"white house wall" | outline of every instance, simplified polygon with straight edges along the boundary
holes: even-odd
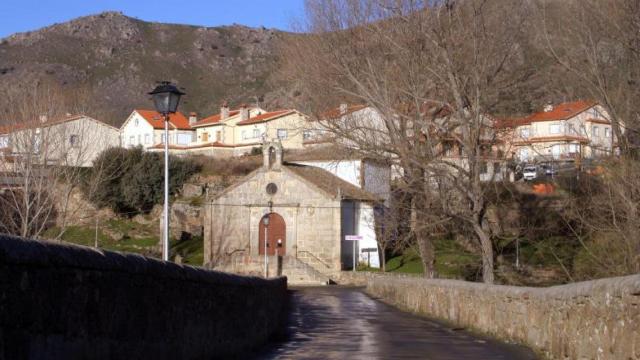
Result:
[[[298,164],[318,167],[330,172],[334,175],[358,187],[363,187],[360,180],[361,168],[361,160],[343,160],[337,161],[292,161]]]
[[[378,251],[378,246],[376,238],[375,230],[374,209],[372,205],[368,203],[359,203],[359,208],[357,220],[358,222],[358,235],[362,236],[362,240],[359,243],[359,259],[361,263],[367,263],[374,268],[380,268],[380,259]],[[366,249],[372,250],[375,249],[375,251],[367,252],[363,251]]]
[[[141,116],[136,112],[131,115],[130,119],[126,122],[121,130],[122,138],[122,146],[129,148],[138,146],[142,146],[144,148],[148,148],[156,144],[155,140],[156,136],[156,132],[152,126]]]

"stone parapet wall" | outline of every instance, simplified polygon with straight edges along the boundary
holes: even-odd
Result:
[[[15,237],[0,236],[0,359],[179,359],[224,358],[241,353],[262,344],[283,328],[286,316],[287,290],[286,278],[266,279],[239,276],[169,263],[136,255],[96,250],[91,248],[20,239]]]
[[[640,275],[603,279],[545,288],[539,288],[490,285],[453,280],[429,280],[417,277],[345,272],[340,275],[341,283],[365,286],[367,292],[403,309],[449,322],[456,326],[467,327],[495,337],[524,344],[552,359],[640,359]]]

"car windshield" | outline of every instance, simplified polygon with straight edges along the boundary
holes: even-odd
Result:
[[[524,168],[524,171],[527,172],[535,172],[536,170],[536,168],[534,167],[528,167]]]

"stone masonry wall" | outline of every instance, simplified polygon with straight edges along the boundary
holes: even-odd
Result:
[[[475,283],[453,280],[429,280],[415,277],[351,273],[341,273],[342,283],[365,285],[368,293],[406,310],[447,321],[458,326],[467,327],[500,338],[525,344],[553,359],[640,359],[640,275],[604,279],[544,288],[516,287]]]
[[[91,248],[20,239],[15,237],[0,236],[0,359],[197,359],[224,358],[240,353],[263,343],[284,325],[287,297],[286,278],[265,280],[253,277],[243,277],[165,262],[136,255],[96,250]]]
[[[296,176],[289,170],[283,169],[279,171],[258,171],[242,182],[230,188],[220,196],[209,201],[204,207],[204,264],[214,269],[222,258],[242,251],[246,255],[258,255],[259,221],[270,210],[282,216],[286,225],[286,255],[301,259],[321,272],[340,270],[340,201],[307,184]],[[279,189],[275,195],[266,194],[265,187],[270,183],[275,183]],[[268,202],[272,202],[272,209],[267,208]]]

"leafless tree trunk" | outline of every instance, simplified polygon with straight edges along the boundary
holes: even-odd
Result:
[[[493,255],[490,231],[485,225],[485,187],[480,179],[485,156],[484,149],[493,147],[496,138],[491,128],[493,121],[489,116],[501,93],[515,86],[513,79],[519,70],[517,62],[511,61],[516,53],[515,40],[524,30],[525,4],[506,4],[498,0],[476,1],[375,1],[307,0],[307,30],[311,35],[294,39],[286,44],[282,51],[282,75],[299,88],[301,105],[320,122],[322,128],[340,145],[354,149],[374,158],[391,159],[404,175],[401,188],[416,199],[409,202],[412,233],[423,258],[426,276],[433,276],[434,255],[432,243],[434,228],[454,219],[466,222],[472,230],[468,235],[476,239],[483,249],[484,281],[493,282]],[[373,113],[352,116],[336,114],[329,116],[322,112],[343,102],[366,104]],[[461,153],[456,159],[443,156],[443,144],[451,141]],[[422,199],[430,199],[435,196],[446,196],[428,206],[422,206]],[[443,186],[454,194],[438,192],[437,186]],[[449,205],[447,199],[455,199],[456,206]]]
[[[55,87],[46,85],[34,85],[34,87],[20,90],[7,89],[3,95],[11,100],[12,107],[4,116],[6,120],[2,125],[3,151],[0,160],[0,169],[3,191],[0,201],[1,214],[0,231],[26,237],[39,238],[47,228],[57,225],[59,232],[55,238],[59,239],[65,231],[70,217],[80,216],[86,209],[81,209],[71,206],[71,198],[79,189],[87,174],[86,167],[90,162],[91,150],[105,140],[80,122],[65,121],[74,112],[78,113],[80,108],[76,99],[62,97]]]

